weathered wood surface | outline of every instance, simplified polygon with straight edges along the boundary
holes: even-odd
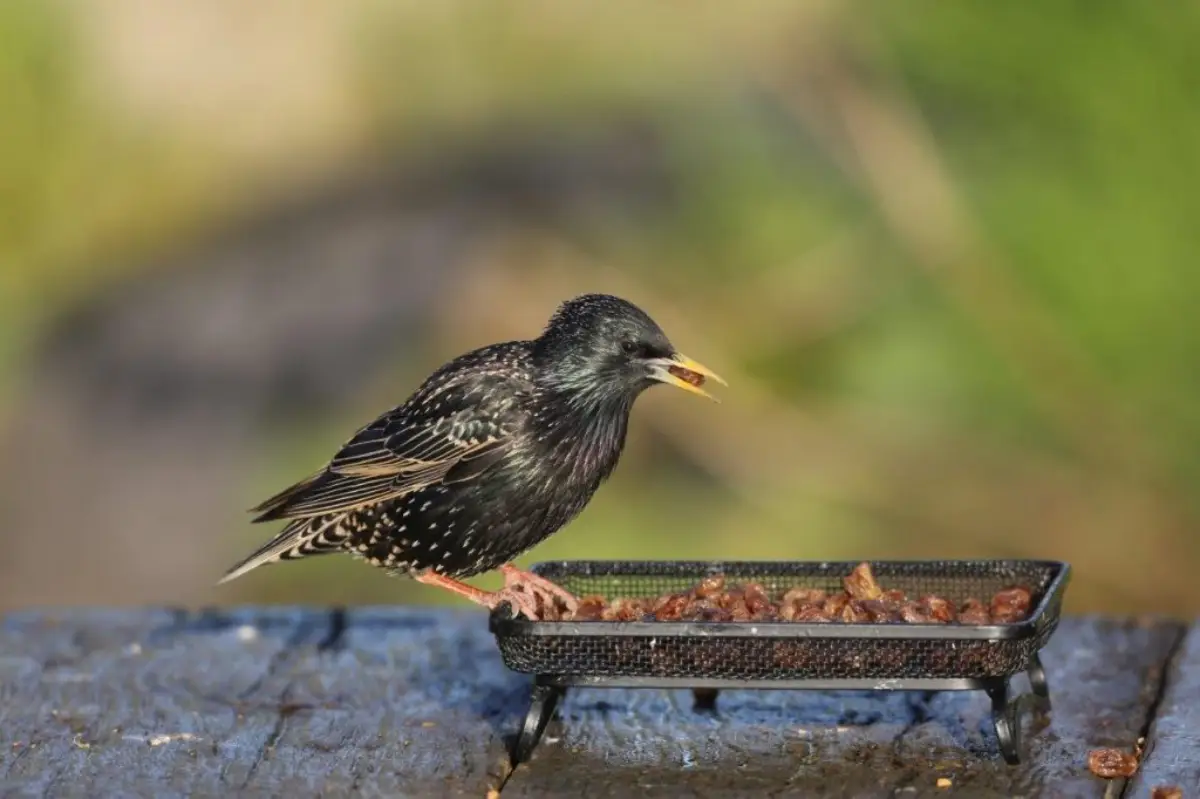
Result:
[[[1133,780],[1129,796],[1140,797],[1152,795],[1153,789],[1159,786],[1177,786],[1183,789],[1186,796],[1200,796],[1200,624],[1191,628],[1168,668],[1165,685],[1147,736],[1147,752],[1142,766]]]
[[[1022,766],[1007,766],[996,754],[984,695],[773,692],[722,693],[715,714],[695,712],[686,692],[591,690],[569,694],[533,758],[510,773],[506,749],[525,712],[530,680],[504,670],[481,613],[386,608],[331,612],[285,609],[189,614],[160,611],[74,611],[16,614],[0,622],[0,796],[482,796],[497,787],[507,796],[925,796],[1149,796],[1155,786],[1171,783],[1200,798],[1200,635],[1171,622],[1066,618],[1044,654],[1055,708],[1048,717],[1028,719]],[[1141,772],[1127,785],[1099,780],[1086,771],[1087,752],[1102,745],[1132,748],[1141,736],[1149,736]]]

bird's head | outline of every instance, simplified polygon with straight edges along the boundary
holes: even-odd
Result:
[[[534,346],[535,357],[543,377],[556,388],[574,396],[584,403],[603,403],[606,399],[630,402],[645,389],[658,383],[665,383],[715,400],[702,386],[710,379],[725,385],[725,381],[705,366],[678,352],[658,325],[643,311],[631,303],[614,296],[591,294],[567,301],[558,308]]]

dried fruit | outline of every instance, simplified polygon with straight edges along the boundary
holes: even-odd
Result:
[[[957,606],[945,597],[926,595],[914,600],[898,589],[883,590],[874,577],[868,563],[861,563],[844,580],[845,590],[833,593],[814,587],[798,586],[785,591],[776,602],[760,583],[731,583],[724,574],[707,575],[690,589],[653,598],[619,598],[609,602],[598,596],[584,597],[573,614],[557,603],[552,607],[541,607],[542,620],[678,622],[726,622],[785,621],[801,623],[891,623],[984,625],[1015,622],[1027,618],[1033,606],[1033,592],[1025,586],[1011,586],[997,592],[987,604],[976,598],[967,599]]]
[[[993,596],[990,607],[991,619],[997,623],[1011,623],[1020,621],[1027,617],[1032,604],[1032,595],[1029,589],[1022,587],[1011,587],[998,592]]]
[[[1183,792],[1181,788],[1177,786],[1162,786],[1157,786],[1152,790],[1151,799],[1183,799]]]
[[[729,614],[732,621],[737,622],[749,621],[752,615],[747,605],[744,591],[736,587],[717,599],[718,605]]]
[[[821,605],[827,600],[827,593],[822,589],[798,587],[789,590],[783,595],[782,600],[785,603],[795,602],[802,605]]]
[[[792,601],[786,601],[781,604],[779,615],[785,621],[795,621],[802,610],[808,607],[798,602]]]
[[[887,598],[882,597],[878,599],[861,601],[861,607],[867,612],[872,622],[882,623],[901,620],[900,611],[900,604]]]
[[[865,608],[862,601],[857,599],[851,599],[845,605],[840,616],[840,620],[847,623],[862,623],[872,621],[872,616]]]
[[[746,605],[753,617],[757,618],[769,611],[773,616],[775,612],[774,607],[765,589],[762,585],[755,583],[749,583],[744,588],[744,593]]]
[[[958,621],[963,624],[978,625],[987,625],[991,623],[991,619],[990,614],[987,608],[980,600],[973,598],[969,598],[960,606],[958,614]]]
[[[829,597],[823,605],[823,610],[831,617],[840,617],[844,608],[848,602],[850,597],[844,593]]]
[[[699,582],[692,592],[695,596],[705,598],[719,595],[725,587],[725,577],[721,574],[706,576]]]
[[[601,619],[605,608],[606,602],[604,598],[599,596],[590,596],[581,599],[573,615],[569,615],[572,620],[585,621],[593,621]]]
[[[1134,775],[1138,767],[1138,760],[1134,754],[1115,748],[1094,749],[1089,753],[1088,762],[1089,769],[1094,775],[1106,779],[1126,778]]]
[[[882,596],[882,590],[876,581],[869,564],[864,562],[855,567],[851,574],[844,579],[845,590],[852,598],[861,600],[872,599],[877,599]]]
[[[834,620],[832,616],[825,611],[822,607],[813,605],[803,606],[795,616],[794,621],[802,623],[830,623]]]
[[[683,610],[689,602],[689,596],[685,594],[671,594],[659,599],[652,609],[657,621],[677,621],[681,619]]]
[[[941,597],[930,595],[925,595],[918,600],[918,604],[928,616],[932,622],[943,624],[951,623],[956,620],[956,615],[949,601]]]
[[[642,616],[646,614],[647,610],[644,606],[643,600],[622,598],[616,600],[602,612],[602,619],[606,621],[616,621],[627,622],[640,620]]]
[[[713,600],[702,598],[689,602],[683,609],[681,613],[681,619],[685,621],[706,621],[727,622],[731,620],[730,613]]]
[[[668,372],[672,375],[696,387],[702,386],[706,381],[706,377],[700,373],[692,371],[680,366],[675,365],[668,367]]]
[[[931,619],[926,610],[917,602],[905,602],[900,609],[900,614],[901,618],[904,622],[916,624],[923,624],[930,623]]]

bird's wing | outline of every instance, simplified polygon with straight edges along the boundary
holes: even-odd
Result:
[[[400,496],[433,484],[469,480],[503,458],[511,444],[511,437],[518,424],[524,385],[505,375],[470,375],[460,381],[441,386],[435,394],[419,395],[361,430],[339,451],[325,470],[287,489],[252,510],[260,514],[254,521],[309,517],[340,512]]]

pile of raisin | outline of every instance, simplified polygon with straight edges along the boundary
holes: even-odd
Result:
[[[884,590],[877,582],[868,563],[861,563],[843,581],[843,591],[830,593],[820,589],[796,587],[775,598],[759,583],[729,583],[723,575],[708,576],[687,590],[654,598],[619,598],[610,602],[599,596],[583,597],[574,613],[557,606],[544,614],[543,620],[590,621],[729,622],[778,621],[808,623],[903,623],[980,625],[1015,623],[1027,618],[1032,607],[1033,593],[1028,587],[1014,586],[998,591],[986,603],[974,597],[957,604],[935,594],[911,598],[899,590]]]

